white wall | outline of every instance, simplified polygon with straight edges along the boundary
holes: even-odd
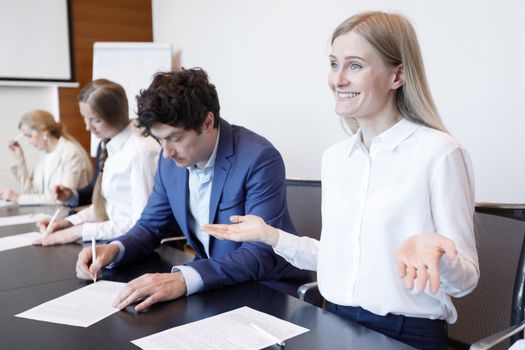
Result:
[[[50,112],[58,118],[58,90],[56,86],[38,87],[12,87],[0,86],[0,119],[0,188],[6,188],[19,189],[18,185],[9,168],[14,164],[14,158],[8,150],[7,147],[8,142],[18,134],[18,122],[23,114],[33,109],[44,109]],[[24,137],[20,141],[23,148],[29,166],[33,166],[39,153],[35,148],[28,144]]]
[[[218,89],[223,115],[228,121],[246,126],[268,137],[284,155],[288,176],[318,179],[320,175],[320,158],[323,149],[345,137],[333,110],[333,102],[326,85],[328,45],[331,32],[343,19],[363,10],[381,10],[401,12],[410,18],[418,33],[434,98],[449,130],[471,153],[476,175],[477,200],[525,203],[525,163],[521,155],[525,147],[525,123],[522,85],[525,80],[525,3],[518,1],[443,0],[439,1],[407,0],[403,1],[339,0],[269,0],[263,1],[215,0],[153,0],[154,41],[172,43],[174,51],[181,50],[182,65],[186,67],[201,66],[207,70]]]

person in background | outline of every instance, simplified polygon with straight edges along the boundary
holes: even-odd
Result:
[[[231,216],[232,225],[205,225],[201,229],[219,238],[236,241],[254,241],[266,243],[278,254],[299,268],[317,270],[320,293],[329,301],[333,312],[417,348],[428,349],[447,349],[447,324],[457,321],[457,313],[450,297],[463,297],[476,287],[479,277],[478,261],[473,228],[474,196],[474,183],[469,157],[465,149],[448,134],[438,114],[429,90],[416,34],[408,20],[401,15],[378,12],[364,12],[351,17],[338,26],[332,36],[328,84],[334,96],[336,114],[342,118],[352,132],[351,137],[325,150],[322,161],[322,231],[320,240],[292,235],[256,216]]]
[[[33,110],[22,116],[18,126],[21,132],[27,139],[30,144],[39,150],[44,151],[45,155],[39,158],[32,172],[29,172],[22,147],[16,139],[9,142],[9,149],[16,158],[16,165],[12,167],[12,172],[20,184],[21,192],[9,189],[0,190],[0,197],[5,200],[16,201],[20,205],[43,204],[59,204],[52,193],[52,186],[59,184],[64,184],[71,188],[76,189],[87,185],[92,175],[92,167],[88,155],[79,143],[65,131],[63,125],[57,122],[50,113],[43,110]]]
[[[101,275],[101,269],[110,264],[115,267],[143,258],[159,246],[161,239],[173,235],[174,229],[180,229],[195,252],[197,258],[187,264],[173,267],[171,273],[146,274],[129,282],[114,302],[115,307],[122,308],[140,300],[134,309],[141,311],[155,303],[207,290],[256,280],[287,293],[296,295],[297,287],[310,280],[310,273],[295,268],[274,253],[268,246],[257,243],[236,243],[217,240],[198,230],[203,223],[226,223],[231,215],[257,214],[277,227],[293,232],[294,228],[288,212],[286,197],[285,168],[281,155],[266,139],[242,127],[230,124],[221,117],[217,91],[202,68],[184,70],[157,74],[148,88],[142,91],[138,98],[138,124],[161,143],[163,150],[155,180],[154,190],[140,219],[127,233],[108,244],[96,246],[96,258],[93,262],[91,248],[82,250],[77,261],[77,277],[90,280],[94,275]]]
[[[56,185],[52,187],[51,191],[55,199],[60,201],[72,208],[76,208],[80,206],[84,206],[92,204],[93,191],[95,187],[99,172],[100,172],[99,166],[102,147],[102,142],[100,142],[97,148],[95,163],[95,170],[92,177],[90,182],[85,186],[76,190],[65,185]]]
[[[102,140],[99,164],[99,172],[93,192],[93,204],[76,214],[56,221],[48,227],[49,219],[43,219],[37,224],[49,234],[35,242],[35,244],[49,245],[69,243],[81,239],[88,242],[93,237],[98,240],[110,239],[125,233],[135,224],[147,202],[153,186],[153,178],[156,170],[160,146],[153,138],[140,136],[129,119],[127,98],[123,88],[118,84],[102,78],[89,83],[79,94],[79,107],[87,130]]]

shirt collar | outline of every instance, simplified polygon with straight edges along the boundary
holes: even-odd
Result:
[[[190,167],[186,168],[190,171],[204,171],[214,167],[215,163],[218,146],[220,135],[220,127],[218,127],[218,129],[216,141],[211,155],[203,169],[199,169],[194,165]]]
[[[108,154],[112,154],[121,148],[126,140],[131,136],[133,132],[132,127],[133,129],[132,123],[129,124],[129,125],[116,135],[112,138],[109,141],[106,145],[107,150]]]
[[[393,151],[397,147],[417,130],[422,126],[404,118],[401,118],[398,122],[388,129],[373,139],[371,143],[376,143],[378,142],[384,145],[384,149],[389,151]],[[360,129],[351,137],[349,147],[349,155],[356,147],[360,147],[361,143],[361,131]]]

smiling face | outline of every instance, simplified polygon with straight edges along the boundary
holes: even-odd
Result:
[[[98,116],[88,103],[83,102],[79,102],[79,106],[80,112],[84,120],[86,130],[92,133],[100,139],[108,139],[112,137],[119,132],[117,129],[110,126],[102,119]]]
[[[160,142],[163,149],[163,154],[164,158],[171,159],[175,162],[178,167],[190,167],[195,165],[199,168],[203,168],[206,164],[212,153],[215,145],[217,134],[217,129],[213,127],[213,114],[209,113],[202,125],[200,134],[193,130],[185,130],[181,128],[171,126],[166,124],[156,123],[150,128],[150,134]]]
[[[328,77],[328,84],[334,95],[336,104],[335,109],[337,115],[344,117],[354,117],[359,123],[364,119],[391,118],[396,116],[395,97],[396,89],[402,86],[401,66],[387,66],[375,49],[364,39],[355,32],[351,31],[337,37],[333,42],[330,56],[330,71]]]

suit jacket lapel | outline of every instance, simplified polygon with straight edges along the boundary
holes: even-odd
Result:
[[[189,194],[188,177],[188,173],[187,169],[183,168],[178,168],[171,160],[167,160],[173,163],[169,165],[174,168],[174,169],[177,174],[174,186],[170,189],[171,195],[170,197],[175,198],[174,202],[172,205],[175,215],[175,217],[180,228],[186,235],[189,240],[191,236],[188,224],[189,206]]]
[[[212,183],[212,188],[210,197],[209,218],[209,223],[214,223],[214,219],[216,215],[219,201],[221,197],[225,182],[231,167],[231,162],[228,158],[233,155],[233,138],[231,125],[221,119],[220,122],[220,137],[218,145]]]

